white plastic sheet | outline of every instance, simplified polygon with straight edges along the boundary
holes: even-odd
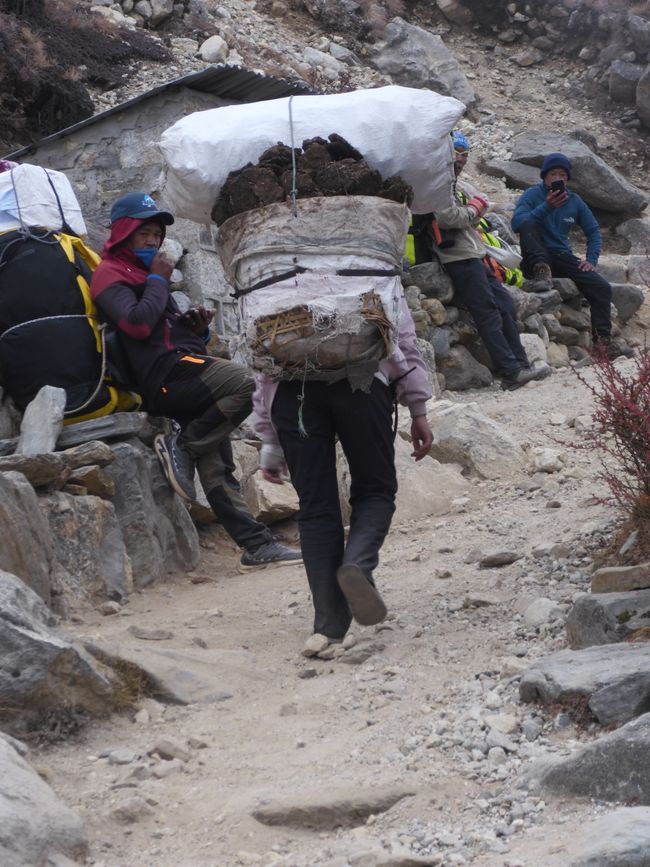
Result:
[[[63,229],[62,211],[67,224],[74,234],[85,236],[87,232],[80,207],[72,187],[66,175],[61,172],[30,164],[22,164],[11,170],[0,173],[0,232],[12,231],[23,226],[38,226],[57,231]]]
[[[453,150],[449,134],[466,108],[456,99],[430,91],[394,86],[337,94],[293,97],[201,111],[184,117],[163,133],[160,146],[167,165],[165,203],[176,215],[202,223],[208,223],[213,205],[229,173],[259,159],[263,151],[279,142],[299,147],[304,139],[338,132],[363,154],[369,165],[384,177],[399,175],[413,187],[415,197],[412,208],[414,213],[425,213],[450,206],[452,202]]]

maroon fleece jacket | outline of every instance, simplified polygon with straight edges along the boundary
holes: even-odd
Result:
[[[144,220],[121,218],[112,225],[111,234],[102,251],[102,261],[94,273],[91,282],[91,295],[105,319],[119,331],[124,349],[135,377],[138,390],[146,401],[156,393],[180,357],[185,354],[206,354],[203,339],[179,321],[180,311],[172,296],[167,281],[160,276],[150,274],[133,252],[123,244]]]

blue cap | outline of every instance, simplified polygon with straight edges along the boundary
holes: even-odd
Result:
[[[125,217],[144,220],[158,220],[165,225],[170,225],[174,223],[174,218],[171,213],[158,210],[156,203],[152,197],[145,193],[129,193],[116,200],[111,209],[110,219],[111,225],[117,220]]]
[[[555,152],[546,156],[543,162],[540,172],[540,176],[543,180],[546,174],[551,170],[555,168],[563,169],[566,173],[569,180],[571,177],[571,171],[572,167],[571,162],[563,153]]]
[[[459,130],[454,130],[452,134],[452,139],[454,150],[461,152],[470,152],[470,145],[468,140],[464,134]]]

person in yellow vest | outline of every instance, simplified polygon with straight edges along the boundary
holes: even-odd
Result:
[[[492,245],[489,240],[482,237],[480,224],[490,204],[483,196],[466,191],[458,179],[468,160],[470,145],[464,134],[458,130],[452,134],[455,154],[454,168],[456,179],[454,186],[454,203],[448,208],[433,214],[413,216],[414,249],[416,262],[429,261],[436,256],[452,280],[457,300],[468,309],[474,319],[479,334],[493,362],[504,389],[517,389],[531,381],[543,378],[550,373],[550,367],[544,363],[530,364],[519,335],[513,299],[503,284],[505,273],[500,270],[495,275],[495,265],[499,264],[489,256]],[[484,221],[483,232],[489,225]]]

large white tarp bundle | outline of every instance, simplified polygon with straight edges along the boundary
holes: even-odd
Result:
[[[257,160],[266,149],[280,142],[300,148],[303,139],[337,133],[361,152],[371,168],[378,170],[384,178],[399,174],[414,190],[413,213],[425,213],[450,206],[453,177],[453,151],[449,134],[464,111],[464,105],[456,99],[431,91],[395,86],[339,94],[300,96],[225,107],[189,114],[163,133],[160,146],[167,164],[165,203],[176,215],[202,223],[208,223],[213,205],[229,173]]]
[[[21,164],[10,170],[0,173],[0,232],[10,231],[23,227],[42,227],[52,231],[65,230],[79,236],[85,236],[87,232],[81,209],[69,180],[66,175],[61,172],[30,164]]]

